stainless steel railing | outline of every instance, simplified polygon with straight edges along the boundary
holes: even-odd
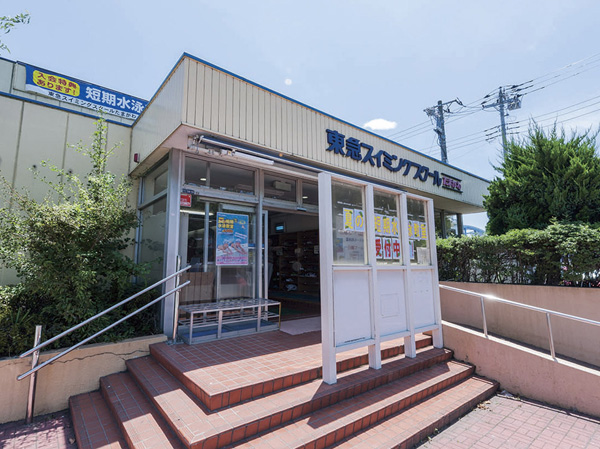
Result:
[[[157,303],[170,295],[175,294],[174,321],[174,329],[173,338],[176,338],[177,310],[179,295],[179,291],[190,283],[189,280],[180,285],[180,275],[191,268],[191,265],[179,270],[179,260],[176,272],[170,275],[135,294],[91,317],[54,337],[39,344],[39,334],[41,334],[41,327],[36,329],[36,338],[34,343],[34,347],[20,355],[20,358],[33,354],[33,361],[31,369],[17,377],[19,381],[31,375],[30,388],[28,397],[27,416],[26,420],[30,424],[33,414],[33,407],[35,392],[35,378],[37,371],[54,362],[74,350],[142,311]],[[124,317],[114,322],[91,336],[84,339],[44,362],[38,365],[37,362],[40,350],[65,336],[138,297],[174,278],[176,278],[176,283],[175,287]]]
[[[549,345],[551,356],[556,361],[556,356],[554,344],[554,340],[552,330],[551,316],[555,316],[585,323],[597,326],[600,326],[600,322],[593,320],[547,309],[520,303],[497,297],[493,295],[479,293],[453,287],[443,285],[439,285],[440,288],[480,298],[480,302],[483,321],[483,331],[486,338],[489,338],[488,334],[486,314],[485,311],[485,299],[500,303],[509,305],[542,313],[546,315]]]

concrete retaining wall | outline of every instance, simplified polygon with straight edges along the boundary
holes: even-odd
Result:
[[[598,321],[600,321],[600,289],[494,284],[442,282],[442,284],[466,290],[493,295],[500,298]],[[491,300],[485,300],[486,317],[489,332],[537,347],[549,350],[548,328],[545,314],[497,303]],[[600,366],[600,327],[553,316],[552,327],[556,353],[598,366]],[[451,291],[440,289],[442,318],[446,321],[471,327],[482,329],[482,318],[479,298]]]
[[[164,335],[134,338],[117,343],[88,345],[71,352],[52,364],[42,368],[38,373],[34,415],[46,414],[68,408],[68,400],[70,396],[99,389],[99,379],[104,376],[125,370],[125,360],[149,354],[149,345],[167,340]],[[0,359],[0,423],[10,422],[25,419],[29,384],[29,377],[21,381],[16,380],[17,376],[27,372],[31,367],[31,357],[23,358]],[[61,351],[51,351],[40,354],[40,363],[44,362]]]
[[[444,346],[454,351],[455,358],[474,364],[478,374],[497,380],[503,389],[516,394],[564,408],[572,409],[600,418],[600,371],[593,370],[562,361],[554,361],[549,355],[492,337],[487,340],[482,333],[443,321]]]

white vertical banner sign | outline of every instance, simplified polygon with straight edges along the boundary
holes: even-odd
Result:
[[[336,382],[336,353],[367,346],[369,355],[369,367],[376,369],[381,368],[381,341],[404,338],[406,357],[416,357],[416,333],[433,330],[434,346],[441,347],[441,325],[433,217],[433,202],[428,199],[367,183],[322,172],[319,176],[319,214],[323,379],[328,385]]]

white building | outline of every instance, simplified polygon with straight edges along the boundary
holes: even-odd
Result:
[[[335,320],[340,327],[346,319],[352,329],[338,328],[336,344],[362,339],[377,325],[355,326],[356,314],[380,313],[379,336],[438,325],[434,219],[443,226],[443,215],[454,214],[460,230],[463,214],[481,212],[487,181],[285,96],[185,53],[149,102],[64,75],[0,58],[0,172],[17,188],[34,185],[30,169],[46,159],[63,168],[82,171],[85,159],[67,146],[90,139],[100,107],[106,112],[109,145],[122,142],[118,153],[110,160],[109,170],[136,177],[137,205],[142,223],[134,256],[141,262],[153,261],[153,275],[157,280],[174,271],[178,254],[193,269],[190,277],[197,286],[186,293],[198,302],[245,297],[267,297],[318,308],[323,293],[334,298],[361,292],[378,299],[350,308]],[[172,326],[172,304],[166,303],[164,317],[165,332]],[[418,297],[421,315],[410,312],[408,297]],[[3,284],[15,279],[5,271],[2,280]],[[46,192],[33,190],[40,199]]]

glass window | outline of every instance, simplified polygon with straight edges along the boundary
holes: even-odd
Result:
[[[376,259],[378,264],[402,264],[402,257],[400,227],[400,220],[397,195],[374,191],[374,216]]]
[[[318,205],[318,184],[302,180],[302,203],[305,205]]]
[[[201,211],[188,215],[187,235],[179,237],[187,240],[186,263],[192,266],[191,273],[203,272],[203,276],[191,275],[201,287],[193,288],[189,295],[194,296],[186,299],[194,302],[211,300],[237,298],[252,298],[256,297],[255,288],[255,256],[256,218],[255,207],[211,202],[197,202],[197,209]]]
[[[168,162],[167,160],[146,175],[143,180],[144,184],[143,198],[142,202],[148,202],[154,197],[162,192],[166,192],[168,179]]]
[[[139,245],[139,263],[150,263],[150,271],[149,275],[150,281],[159,281],[163,276],[163,263],[165,243],[166,207],[166,198],[163,198],[142,210],[141,240]]]
[[[436,238],[444,238],[442,226],[442,211],[436,209],[435,211],[434,209],[434,220],[435,226]]]
[[[210,180],[209,184],[211,188],[216,189],[247,194],[254,194],[254,171],[215,163],[210,163]]]
[[[440,210],[435,210],[434,213],[436,236],[437,238],[458,237],[458,223],[457,214],[450,213]],[[444,221],[442,223],[442,216]]]
[[[446,237],[458,237],[458,219],[457,214],[446,214],[448,213],[444,214],[445,221]]]
[[[255,253],[256,216],[254,207],[228,204],[213,204],[210,209],[215,211],[215,216],[211,218],[211,225],[216,231],[215,243],[216,247],[213,251],[216,255],[218,266],[221,271],[220,278],[220,283],[217,287],[218,294],[217,299],[238,298],[252,298],[256,296],[255,287],[256,251]],[[233,233],[223,234],[223,230],[228,229],[216,226],[219,216],[222,220],[226,219],[234,221]],[[244,245],[244,235],[248,242]]]
[[[333,242],[333,257],[334,263],[341,264],[366,264],[365,239],[365,225],[364,202],[363,188],[336,182],[333,182],[332,188]]]
[[[429,231],[427,221],[427,202],[415,199],[409,197],[407,200],[408,226],[408,231],[410,250],[410,259],[412,265],[431,265],[430,249],[428,242],[428,235]]]
[[[264,197],[289,201],[296,202],[296,181],[292,179],[282,177],[276,174],[268,173],[264,173]]]
[[[192,186],[207,186],[207,167],[208,163],[202,160],[189,157],[186,157],[185,164],[185,179],[184,184]]]

